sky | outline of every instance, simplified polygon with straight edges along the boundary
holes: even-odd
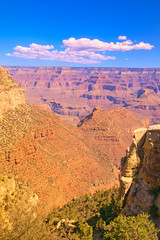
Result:
[[[0,16],[0,65],[5,66],[45,66],[98,67],[151,67],[155,68],[160,67],[160,0],[136,0],[132,1],[124,0],[49,0],[42,1],[32,0],[0,0],[1,11]]]

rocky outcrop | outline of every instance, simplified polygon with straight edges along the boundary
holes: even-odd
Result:
[[[144,136],[147,130],[146,128],[140,128],[134,131],[133,142],[130,147],[128,147],[126,151],[126,155],[121,161],[121,175],[122,173],[121,182],[121,198],[124,198],[125,195],[128,191],[130,187],[134,177],[136,175],[140,168],[141,164],[141,160],[140,156],[143,157],[143,150],[142,146],[144,143]]]
[[[127,155],[122,161],[122,166],[121,189],[121,198],[126,197],[126,204],[123,213],[129,215],[141,213],[145,211],[150,213],[151,217],[154,219],[157,224],[160,224],[159,215],[160,217],[160,125],[153,125],[146,129],[139,129],[135,131],[134,136],[133,142],[131,146],[127,151]]]
[[[12,80],[9,74],[9,71],[8,71],[0,66],[0,117],[2,117],[2,114],[11,109],[13,109],[19,105],[20,104],[24,104],[25,102],[25,95],[24,91],[20,88],[18,84]]]

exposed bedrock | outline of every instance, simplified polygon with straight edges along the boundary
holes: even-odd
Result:
[[[126,204],[123,213],[127,214],[127,215],[140,213],[144,211],[149,212],[152,218],[153,218],[157,225],[160,224],[159,215],[160,217],[160,125],[152,125],[147,129],[137,129],[134,134],[133,142],[131,146],[127,151],[126,157],[122,159],[122,166],[121,189],[121,198],[127,197],[126,198]],[[126,193],[128,196],[126,197]]]
[[[28,104],[43,104],[45,98],[45,103],[49,105],[54,113],[55,112],[69,120],[73,125],[73,118],[77,121],[92,111],[94,106],[98,105],[103,109],[109,109],[115,107],[124,107],[137,114],[151,119],[151,123],[158,123],[160,104],[160,69],[146,68],[138,69],[140,68],[87,68],[51,67],[6,67],[10,72],[13,78],[26,92],[26,99]],[[61,108],[55,109],[52,103],[60,104]]]
[[[9,74],[9,71],[5,69],[0,66],[0,116],[1,118],[2,114],[11,109],[13,109],[19,105],[20,104],[24,104],[25,102],[25,95],[24,91],[20,88],[18,84],[12,80]]]

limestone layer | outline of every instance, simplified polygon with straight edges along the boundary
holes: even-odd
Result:
[[[128,197],[126,199],[126,204],[123,213],[129,215],[134,214],[138,214],[145,211],[150,213],[151,216],[157,224],[157,227],[160,223],[159,219],[160,215],[160,125],[153,125],[146,129],[138,129],[134,132],[133,141],[131,147],[127,149],[126,157],[122,159],[122,166],[121,189],[121,198],[123,199],[128,193]]]
[[[138,117],[139,114],[143,117],[150,119],[152,124],[158,123],[160,119],[160,72],[160,68],[107,68],[99,67],[101,68],[91,67],[78,68],[62,67],[8,67],[7,68],[13,78],[26,92],[26,101],[30,104],[48,104],[53,113],[61,114],[60,115],[62,119],[76,125],[76,123],[91,112],[94,106],[98,105],[103,109],[108,109],[116,107],[124,107],[135,113]]]

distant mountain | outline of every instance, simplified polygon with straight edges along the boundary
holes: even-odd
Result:
[[[58,67],[6,67],[9,71],[15,81],[19,83],[26,92],[26,102],[32,104],[38,103],[37,104],[43,103],[48,104],[54,113],[58,113],[62,119],[71,123],[74,125],[83,117],[91,113],[94,106],[98,105],[103,109],[107,109],[120,107],[124,107],[141,116],[145,116],[145,118],[149,118],[152,123],[158,123],[160,119],[159,113],[160,107],[160,68],[90,68],[86,68],[88,67],[80,68]]]

